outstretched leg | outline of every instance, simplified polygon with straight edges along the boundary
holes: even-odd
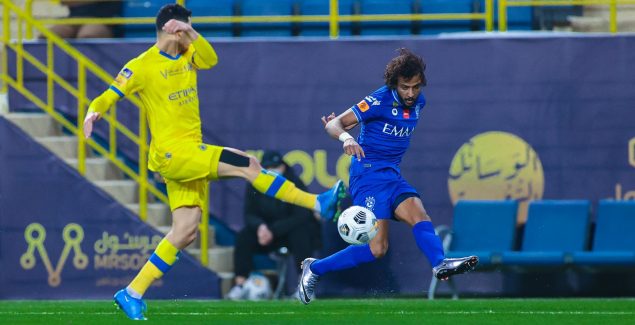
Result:
[[[298,290],[299,298],[303,304],[309,304],[314,295],[315,287],[320,277],[325,274],[330,272],[352,268],[364,263],[368,263],[384,256],[388,249],[388,220],[378,220],[378,231],[376,236],[371,240],[369,244],[361,245],[352,245],[334,254],[322,259],[307,258],[302,264],[302,273],[299,280]]]
[[[394,215],[400,220],[412,226],[412,231],[417,245],[433,267],[433,272],[434,276],[441,280],[447,280],[450,276],[467,272],[475,268],[478,261],[477,256],[471,256],[462,258],[452,259],[445,258],[442,242],[436,234],[430,218],[427,214],[420,199],[416,196],[409,196],[400,202],[399,201]]]
[[[291,182],[287,180],[281,175],[263,169],[256,158],[236,149],[230,148],[223,148],[219,161],[217,173],[219,178],[226,177],[240,177],[245,179],[251,183],[256,190],[267,195],[281,200],[285,202],[308,208],[320,213],[324,219],[330,219],[337,217],[340,201],[345,195],[345,189],[343,183],[339,180],[330,190],[318,195],[308,193],[299,189]]]

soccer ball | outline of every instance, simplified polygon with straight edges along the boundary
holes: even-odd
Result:
[[[255,273],[251,273],[243,285],[244,295],[245,299],[254,301],[271,299],[272,294],[272,290],[268,278],[262,274],[253,272]]]
[[[366,208],[361,206],[352,206],[345,210],[344,210],[338,220],[338,231],[343,240],[354,245],[359,245],[368,243],[376,234],[378,230],[377,221],[376,217],[373,212]]]

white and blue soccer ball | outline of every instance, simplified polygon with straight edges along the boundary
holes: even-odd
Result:
[[[343,240],[350,244],[357,245],[365,244],[374,238],[377,233],[378,229],[377,219],[373,212],[366,208],[361,206],[351,206],[342,212],[338,220],[338,231]]]
[[[244,299],[255,301],[262,300],[266,300],[271,298],[272,294],[272,290],[269,279],[261,273],[257,273],[253,273],[252,272],[243,285],[243,289],[244,291],[243,295]]]

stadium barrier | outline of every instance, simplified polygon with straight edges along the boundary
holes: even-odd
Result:
[[[329,37],[336,40],[340,35],[340,23],[381,22],[412,22],[435,21],[479,21],[484,22],[486,31],[493,31],[494,12],[493,7],[494,0],[485,0],[485,5],[482,13],[428,13],[406,14],[366,14],[344,15],[339,14],[339,0],[329,0],[329,13],[325,15],[269,15],[247,16],[193,16],[192,23],[218,24],[234,24],[245,23],[252,24],[259,23],[263,24],[286,23],[329,23]],[[41,24],[64,24],[68,25],[85,24],[94,24],[99,23],[113,25],[141,25],[154,24],[155,17],[128,17],[92,18],[70,18],[38,19]],[[25,12],[32,18],[33,0],[26,0],[25,5]],[[26,26],[26,39],[32,39],[34,34],[31,27]],[[176,3],[187,5],[187,1],[180,0]]]

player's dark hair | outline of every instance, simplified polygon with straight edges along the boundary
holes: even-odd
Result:
[[[419,75],[421,78],[422,86],[426,86],[427,82],[425,75],[426,64],[423,60],[423,58],[415,54],[407,48],[398,48],[399,55],[391,60],[387,65],[384,74],[385,83],[389,88],[394,89],[397,87],[398,79],[400,76],[405,79],[410,79],[415,76]]]
[[[167,4],[160,8],[157,14],[156,19],[156,25],[157,31],[162,31],[163,26],[170,20],[173,19],[185,22],[189,22],[189,18],[191,17],[192,13],[191,11],[178,4],[173,3]]]

